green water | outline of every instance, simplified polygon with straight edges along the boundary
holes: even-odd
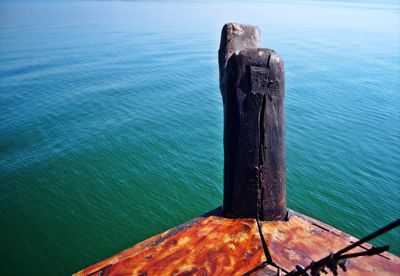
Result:
[[[223,185],[222,105],[218,85],[217,52],[222,24],[233,21],[256,24],[262,28],[264,46],[275,49],[284,57],[286,70],[287,172],[288,206],[359,237],[363,236],[400,216],[400,23],[399,2],[283,2],[188,2],[154,2],[60,1],[56,2],[0,2],[0,139],[1,275],[41,275],[70,274],[120,251],[140,241],[221,205]],[[400,254],[399,229],[376,240],[375,244],[391,244],[393,253]]]

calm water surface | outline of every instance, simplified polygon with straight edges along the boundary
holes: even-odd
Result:
[[[211,2],[135,2],[78,1],[74,2],[0,2],[0,199],[1,275],[39,275],[69,274],[126,248],[146,238],[220,205],[222,201],[223,154],[222,137],[222,106],[218,85],[217,52],[221,27],[226,22],[234,21],[260,25],[263,32],[263,46],[277,50],[284,58],[286,67],[287,173],[288,206],[360,237],[400,216],[400,2],[343,4],[311,2],[289,2],[281,4],[260,1],[243,3]],[[393,244],[392,252],[400,254],[400,231],[395,231],[376,240],[376,244]]]

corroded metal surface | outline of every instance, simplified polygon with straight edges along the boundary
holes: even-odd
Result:
[[[293,212],[287,221],[281,221],[261,222],[262,233],[267,245],[273,261],[280,267],[287,271],[292,271],[296,264],[300,264],[306,266],[312,261],[318,260],[326,256],[331,252],[335,252],[357,240],[357,239],[330,226],[300,214]],[[392,254],[387,253],[384,255],[366,256],[350,259],[347,273],[341,272],[341,275],[400,275],[400,259]],[[349,251],[352,253],[362,251],[371,246],[367,244]]]
[[[267,263],[256,219],[227,219],[220,216],[221,209],[217,209],[212,212],[192,220],[184,224],[142,242],[137,245],[99,263],[80,271],[75,275],[203,275],[285,275],[285,271],[292,271],[297,264],[308,265],[311,261],[315,261],[358,240],[343,232],[323,223],[298,213],[292,211],[288,221],[279,221],[259,222],[267,247],[266,255],[270,254],[274,264]],[[400,258],[389,253],[379,255],[359,257],[349,260],[348,272],[338,275],[400,275]],[[350,252],[357,252],[370,248],[370,244],[364,244]]]
[[[256,222],[254,219],[241,219],[237,220],[227,219],[217,216],[210,216],[196,221],[189,226],[177,231],[172,230],[149,240],[106,260],[79,272],[75,275],[177,275],[190,275],[194,274],[205,275],[241,275],[255,267],[266,260],[264,254]],[[176,232],[170,236],[171,231]]]
[[[148,250],[156,246],[165,240],[173,236],[179,232],[190,227],[197,222],[203,221],[207,217],[199,217],[179,226],[166,231],[158,235],[156,235],[137,244],[132,247],[125,250],[113,256],[91,266],[80,271],[73,275],[98,275],[100,271],[102,271],[111,266],[121,261],[126,258],[130,257],[131,258],[139,254],[144,251]]]

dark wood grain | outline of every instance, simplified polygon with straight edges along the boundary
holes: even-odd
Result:
[[[255,49],[245,49],[236,54],[231,56],[225,70],[226,78],[224,112],[224,150],[225,154],[224,169],[224,202],[223,206],[224,214],[229,217],[249,217],[264,220],[284,219],[286,215],[285,159],[285,131],[284,108],[284,67],[282,58],[273,50],[259,48]]]

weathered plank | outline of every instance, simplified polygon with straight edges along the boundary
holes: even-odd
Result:
[[[113,265],[127,258],[132,258],[145,251],[150,250],[164,241],[174,236],[183,230],[191,227],[194,223],[199,222],[206,219],[206,214],[205,216],[197,217],[185,223],[174,228],[168,230],[162,233],[149,238],[137,244],[132,247],[122,251],[121,252],[102,261],[88,267],[73,275],[81,276],[82,275],[100,275],[106,270]]]
[[[273,261],[277,265],[287,271],[292,271],[297,264],[305,266],[326,256],[330,253],[338,251],[353,242],[357,241],[357,239],[330,226],[301,214],[292,211],[288,221],[278,221],[260,222],[263,236],[268,246],[268,249]],[[400,262],[399,258],[387,252],[384,256],[379,255],[358,257],[350,259],[347,273],[341,272],[340,275],[399,275],[400,271]],[[358,247],[350,251],[351,253],[364,251],[366,247]]]
[[[75,275],[242,275],[253,268],[266,261],[256,221],[252,219],[227,219],[220,216],[210,215],[195,220],[188,224],[178,227],[134,247],[95,265],[79,272]]]

